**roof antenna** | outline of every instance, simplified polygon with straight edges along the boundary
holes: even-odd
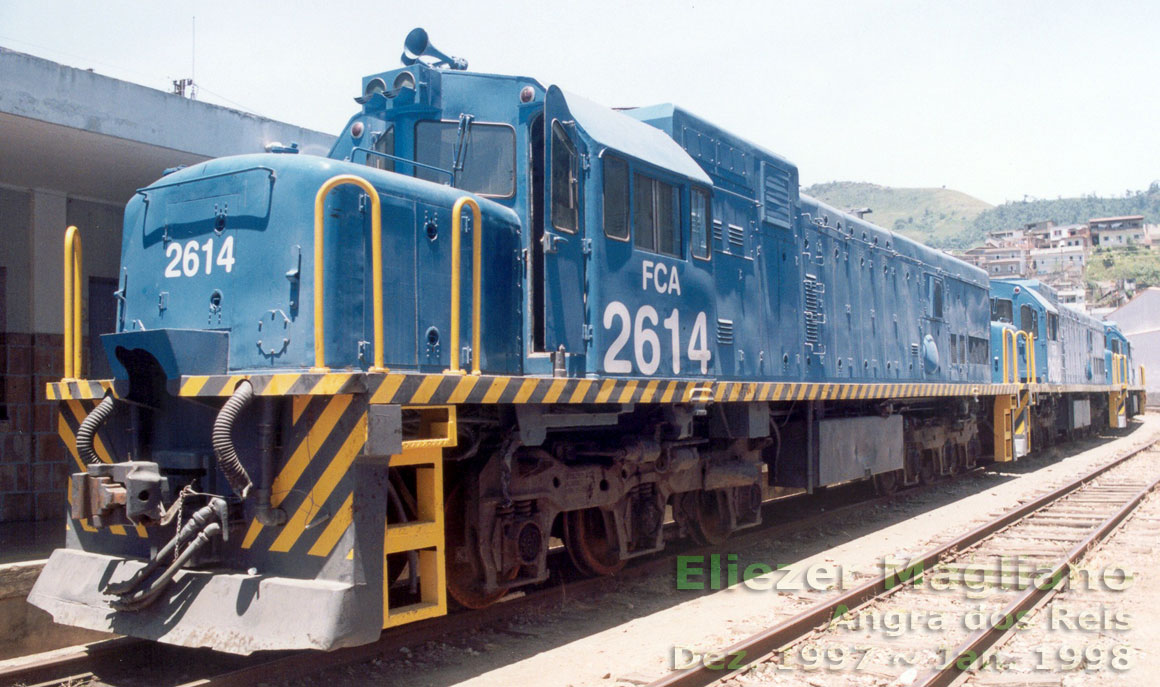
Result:
[[[187,91],[189,99],[196,100],[197,94],[197,86],[194,80],[196,57],[196,19],[195,15],[192,19],[191,50],[191,66],[190,77],[172,81],[173,87],[173,93],[182,97],[186,97]]]

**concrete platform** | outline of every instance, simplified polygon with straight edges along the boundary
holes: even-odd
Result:
[[[0,660],[111,638],[113,635],[55,624],[48,613],[32,606],[26,599],[45,562],[44,560],[0,564]]]

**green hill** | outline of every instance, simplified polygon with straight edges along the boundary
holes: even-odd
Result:
[[[970,247],[982,241],[984,230],[975,223],[981,213],[994,210],[990,204],[961,192],[943,188],[891,188],[863,182],[829,182],[804,188],[802,192],[844,210],[867,207],[874,211],[865,218],[874,223],[935,247],[946,249]]]
[[[1058,224],[1084,223],[1093,218],[1132,215],[1143,215],[1147,223],[1160,223],[1160,182],[1153,182],[1147,191],[1130,191],[1122,197],[1101,197],[1093,195],[1076,198],[1062,198],[1051,200],[1029,200],[1005,203],[979,213],[974,223],[977,231],[984,232],[1017,227],[1029,223],[1052,219]]]

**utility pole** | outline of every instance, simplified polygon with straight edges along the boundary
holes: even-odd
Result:
[[[196,60],[196,17],[192,17],[192,24],[191,47],[191,64],[190,77],[172,81],[173,87],[173,93],[181,97],[187,97],[191,99],[196,99],[197,93],[197,87],[194,80]]]

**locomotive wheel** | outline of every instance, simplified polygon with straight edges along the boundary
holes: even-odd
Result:
[[[586,509],[564,513],[564,542],[572,562],[579,571],[587,575],[599,576],[616,574],[627,562],[619,558],[619,543],[611,516],[597,506]]]
[[[458,604],[470,609],[482,609],[496,602],[507,593],[507,588],[501,588],[489,593],[483,591],[484,577],[483,562],[479,559],[477,542],[480,535],[476,523],[468,523],[466,516],[467,504],[466,490],[462,481],[454,487],[445,500],[445,525],[447,553],[446,561],[448,593]]]
[[[949,474],[952,476],[958,475],[963,471],[965,463],[965,454],[966,450],[964,446],[957,444],[951,444],[949,452],[950,459]]]
[[[922,484],[930,484],[934,482],[936,478],[936,469],[933,460],[924,452],[920,466],[919,473],[919,479]]]
[[[683,493],[683,507],[691,517],[689,519],[691,534],[696,541],[704,545],[718,545],[724,542],[731,534],[728,496],[725,490],[706,490]]]
[[[896,470],[877,474],[873,476],[873,481],[875,489],[880,495],[886,496],[895,493],[898,489],[900,482],[900,471]]]

